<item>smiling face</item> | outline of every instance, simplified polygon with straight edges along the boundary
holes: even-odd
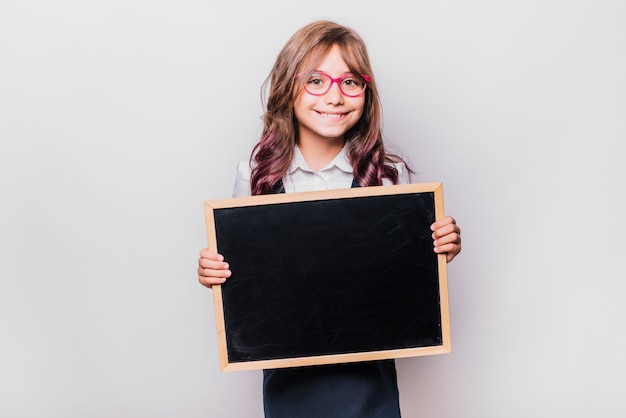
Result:
[[[320,145],[329,146],[343,146],[346,132],[358,122],[363,112],[365,103],[365,93],[355,97],[346,96],[341,92],[337,83],[333,83],[329,91],[322,95],[312,95],[302,89],[297,96],[294,103],[295,116],[298,122],[299,140],[301,145],[310,146]],[[342,56],[338,46],[334,44],[316,67],[315,71],[326,73],[335,79],[351,73]]]

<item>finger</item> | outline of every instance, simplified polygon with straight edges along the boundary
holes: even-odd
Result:
[[[216,261],[211,259],[205,258],[200,258],[198,261],[198,266],[204,268],[204,269],[221,270],[225,270],[229,269],[229,264],[226,262],[220,261]]]
[[[446,261],[449,262],[453,259],[460,253],[461,249],[461,245],[453,243],[440,246],[434,248],[435,253],[440,254],[446,254]]]
[[[203,276],[198,276],[199,282],[204,286],[210,288],[214,285],[219,285],[224,283],[225,279],[212,278],[208,278]]]
[[[450,235],[455,237],[460,237],[461,231],[459,227],[455,224],[450,224],[437,228],[431,235],[434,240],[440,239]]]
[[[445,231],[449,231],[460,230],[455,221],[453,217],[447,216],[432,224],[430,228],[434,232],[445,230]]]
[[[213,251],[207,248],[205,248],[200,251],[200,258],[205,258],[210,260],[219,261],[223,261],[224,257],[220,254]]]
[[[198,266],[198,279],[200,283],[206,286],[209,286],[217,284],[221,284],[225,282],[227,278],[231,277],[231,270],[220,270],[204,269]]]
[[[445,216],[439,220],[435,222],[431,225],[431,230],[435,231],[436,230],[445,226],[450,225],[456,225],[456,221],[453,217],[449,216]]]
[[[456,254],[461,251],[461,237],[456,234],[449,234],[433,242],[434,250],[437,253],[444,253],[448,252]]]
[[[437,247],[447,244],[453,243],[454,244],[461,244],[461,235],[455,232],[454,232],[447,234],[433,240],[433,244],[436,248]]]
[[[210,278],[223,279],[228,278],[231,276],[232,272],[229,270],[223,270],[207,269],[199,267],[198,270],[198,275],[210,279]]]
[[[226,278],[230,277],[232,273],[227,263],[222,263],[210,261],[201,258],[198,268],[198,276],[209,277]]]

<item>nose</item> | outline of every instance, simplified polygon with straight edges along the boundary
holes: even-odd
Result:
[[[325,95],[326,102],[329,104],[340,104],[343,100],[343,94],[340,88],[340,80],[332,80],[330,88]],[[332,85],[336,83],[336,86]]]

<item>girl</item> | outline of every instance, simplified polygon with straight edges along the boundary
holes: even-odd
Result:
[[[411,171],[400,157],[387,153],[384,146],[381,129],[381,106],[365,43],[354,30],[330,21],[316,21],[298,30],[281,50],[266,82],[270,87],[261,139],[253,149],[250,160],[238,165],[234,196],[254,195],[409,183]],[[263,392],[265,418],[338,417],[366,418],[370,417],[391,418],[400,416],[399,398],[394,360],[348,364],[264,370]],[[460,230],[453,217],[448,216],[431,225],[435,253],[446,253],[448,263],[461,251]],[[198,266],[198,280],[205,286],[224,283],[231,274],[228,263],[222,256],[205,248],[201,251]]]

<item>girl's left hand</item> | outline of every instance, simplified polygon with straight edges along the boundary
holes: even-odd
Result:
[[[461,252],[461,231],[453,217],[449,216],[448,215],[431,225],[432,235],[434,243],[434,249],[435,253],[445,253],[447,262],[451,261]]]

